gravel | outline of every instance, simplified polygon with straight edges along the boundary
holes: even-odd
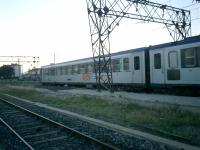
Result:
[[[28,150],[28,146],[27,148],[26,145],[18,138],[0,121],[0,150]]]
[[[85,121],[80,120],[76,118],[72,118],[70,117],[57,112],[52,111],[29,104],[25,103],[26,102],[17,101],[13,99],[11,99],[11,101],[18,104],[31,110],[47,117],[53,120],[57,121],[66,125],[74,129],[93,137],[98,139],[104,142],[109,143],[113,145],[118,147],[120,149],[125,149],[150,150],[173,150],[177,149],[167,145],[166,145],[142,138],[143,137],[135,136],[123,135],[123,134],[113,130],[105,128],[92,124],[89,123]],[[76,146],[76,145],[77,144],[73,145]]]
[[[35,149],[44,149],[53,150],[57,148],[58,149],[77,149],[77,148],[86,150],[84,149],[93,150],[95,146],[96,147],[98,148],[102,148],[100,145],[95,142],[91,140],[89,140],[82,136],[75,134],[75,133],[68,130],[64,130],[63,128],[57,126],[36,117],[26,113],[24,113],[24,111],[13,112],[14,107],[9,106],[4,104],[5,103],[0,102],[1,108],[0,116],[19,134]],[[25,124],[28,122],[29,124],[30,122],[35,123],[36,121],[39,125],[34,126],[34,125],[30,126],[18,127]],[[54,131],[58,133],[56,134],[51,134],[47,136],[46,135],[46,134],[51,132]],[[37,136],[37,138],[33,138],[31,137]],[[13,145],[17,145],[18,141],[16,144]],[[3,135],[6,133],[2,133]]]

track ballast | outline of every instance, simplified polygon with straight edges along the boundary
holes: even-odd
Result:
[[[28,103],[24,101],[17,100],[16,98],[9,97],[5,95],[1,95],[1,97],[2,97],[8,101],[27,109],[33,112],[46,117],[50,119],[60,123],[74,129],[75,130],[94,138],[95,139],[99,139],[97,140],[104,142],[102,143],[107,143],[107,145],[111,145],[115,146],[111,148],[118,149],[129,149],[146,150],[150,149],[159,150],[175,150],[180,149],[166,144],[158,142],[135,135],[135,136],[130,135],[126,135],[118,131],[103,127],[99,125],[96,125],[80,119],[72,117],[72,116],[65,115],[56,111],[54,111],[33,105],[32,103]],[[84,145],[81,145],[82,146],[78,148],[80,149],[84,149]],[[95,146],[93,149],[103,149]],[[59,143],[62,144],[64,143]]]
[[[0,106],[1,104],[0,112],[1,116],[0,114],[1,119],[12,132],[16,134],[21,141],[30,149],[66,149],[116,149],[116,148],[86,135],[59,123],[33,112],[22,107],[7,101],[4,99],[0,99]]]

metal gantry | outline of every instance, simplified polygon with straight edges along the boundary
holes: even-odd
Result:
[[[174,41],[180,40],[185,38],[191,35],[191,20],[190,11],[161,4],[153,2],[146,0],[86,0],[87,4],[88,14],[90,29],[92,47],[94,66],[96,77],[96,81],[99,91],[103,87],[108,89],[113,90],[112,83],[113,83],[112,76],[112,69],[110,47],[110,42],[109,38],[111,33],[123,18],[126,18],[140,20],[147,22],[151,22],[160,23],[165,25]]]

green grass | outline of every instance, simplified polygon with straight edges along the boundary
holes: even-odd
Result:
[[[119,101],[113,101],[100,98],[101,97],[82,95],[78,96],[70,95],[65,96],[61,95],[49,95],[44,92],[39,92],[35,90],[31,89],[25,89],[6,87],[1,87],[0,92],[9,94],[23,98],[29,99],[33,101],[47,104],[51,106],[73,111],[93,117],[102,119],[108,121],[126,126],[133,124],[138,124],[172,134],[178,135],[194,141],[200,145],[200,113],[194,113],[187,111],[183,110],[180,106],[176,105],[161,104],[157,103],[152,105],[152,103],[148,105],[148,103],[143,104],[135,102],[129,102],[125,100]]]

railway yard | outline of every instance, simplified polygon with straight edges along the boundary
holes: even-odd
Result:
[[[67,1],[63,0],[55,1],[12,1],[0,1],[1,40],[0,73],[0,150],[200,150],[200,33],[199,29],[200,0],[175,1],[171,0],[150,0],[105,0]],[[129,24],[129,20],[135,20]]]
[[[78,88],[34,86],[6,85],[1,85],[0,94],[0,146],[0,150],[9,149],[143,149],[159,149],[163,150],[178,149],[200,149],[200,113],[199,109],[200,105],[200,97],[189,97],[158,94],[120,92],[110,93],[106,91],[98,92],[92,89],[82,89]]]

